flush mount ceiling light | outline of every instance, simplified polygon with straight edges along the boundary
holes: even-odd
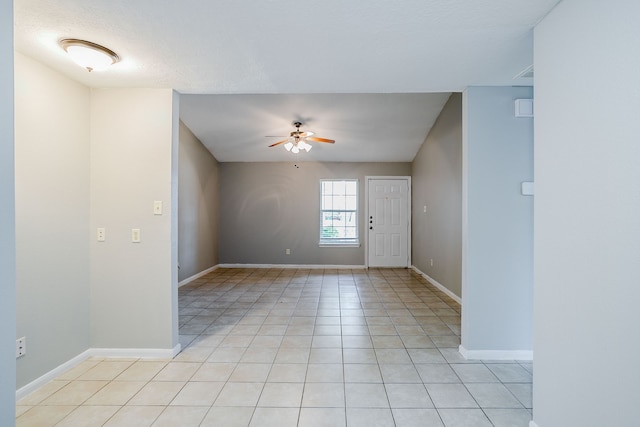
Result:
[[[94,70],[103,69],[121,60],[116,53],[105,47],[92,42],[76,39],[63,39],[59,41],[59,45],[71,56],[72,60],[90,72]]]
[[[313,141],[333,144],[336,141],[323,138],[313,137],[314,132],[308,131],[301,131],[302,122],[295,122],[292,124],[296,127],[296,131],[291,131],[289,138],[269,145],[269,148],[283,144],[286,150],[296,154],[303,150],[309,152],[312,147],[307,141]]]

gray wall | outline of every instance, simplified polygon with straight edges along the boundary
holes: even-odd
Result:
[[[217,161],[211,154],[184,124],[180,121],[179,149],[178,232],[178,258],[180,266],[178,280],[182,281],[218,264],[218,226],[219,218],[218,195],[219,178]]]
[[[9,0],[0,2],[0,201],[0,271],[0,371],[2,375],[0,382],[0,426],[13,426],[15,422],[15,387],[16,367],[15,362],[16,302],[14,205],[14,116],[13,75],[13,2]]]
[[[535,28],[534,46],[536,82],[535,155],[536,194],[535,199],[535,258],[534,419],[539,427],[572,426],[637,426],[640,394],[640,369],[637,361],[640,350],[640,311],[638,305],[640,298],[640,119],[640,93],[638,88],[640,32],[640,1],[564,0]]]
[[[293,163],[220,163],[220,263],[271,264],[364,265],[364,238],[365,176],[410,176],[410,163],[303,163],[297,169]],[[339,248],[319,247],[319,179],[359,178],[360,204],[359,223],[361,246],[357,248]],[[284,255],[287,248],[291,249],[291,255]]]
[[[532,350],[533,270],[533,197],[521,195],[521,181],[533,181],[533,118],[514,118],[514,100],[518,98],[532,98],[532,88],[520,87],[470,87],[465,90],[463,97],[463,190],[462,347],[471,351],[528,351]]]
[[[414,266],[460,297],[461,293],[462,218],[462,94],[454,93],[450,97],[412,163],[412,262]]]
[[[79,354],[89,348],[89,141],[89,115],[90,93],[89,89],[27,57],[16,52],[15,57],[15,148],[16,212],[17,298],[17,336],[27,338],[27,354],[17,360],[17,386],[22,386]]]

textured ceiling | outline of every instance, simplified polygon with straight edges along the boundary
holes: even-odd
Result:
[[[442,93],[461,90],[470,85],[511,85],[532,84],[531,79],[513,78],[532,64],[532,28],[559,0],[269,0],[250,2],[234,0],[203,1],[199,0],[15,0],[15,48],[90,87],[171,87],[183,94],[336,94]],[[433,122],[432,107],[444,105],[441,94],[434,96],[423,115],[410,112],[419,102],[409,96],[383,97],[371,104],[336,96],[346,106],[325,102],[315,110],[310,95],[272,100],[271,104],[259,103],[266,111],[256,112],[257,107],[231,99],[186,97],[181,103],[183,119],[220,160],[252,160],[238,148],[248,144],[262,146],[264,141],[240,139],[271,132],[288,133],[287,127],[298,115],[312,118],[314,130],[336,140],[331,160],[353,159],[353,153],[341,150],[339,143],[354,144],[361,154],[377,150],[394,138],[396,151],[403,151],[403,142],[415,138],[408,131],[427,130]],[[89,73],[70,62],[56,41],[66,37],[87,39],[113,49],[124,59],[107,71]],[[423,121],[409,126],[398,126],[398,117]],[[400,157],[406,158],[416,151],[412,141]],[[196,105],[212,106],[213,110],[195,113]],[[272,120],[262,124],[254,119],[272,115]],[[218,108],[233,109],[234,120],[229,121],[229,113]],[[270,157],[251,153],[261,159],[284,160]],[[362,133],[374,128],[377,135]],[[242,122],[243,130],[238,132],[238,122]],[[207,122],[195,122],[200,116]]]
[[[183,121],[215,155],[219,161],[290,161],[295,157],[281,146],[266,148],[270,144],[285,139],[294,128],[291,123],[298,120],[305,124],[301,129],[314,131],[317,136],[336,140],[336,144],[311,143],[313,147],[311,152],[299,154],[300,160],[315,161],[411,161],[415,155],[448,98],[449,93],[431,94],[320,94],[298,95],[182,95],[180,110]],[[225,125],[210,126],[211,121]],[[271,135],[282,137],[265,137]]]

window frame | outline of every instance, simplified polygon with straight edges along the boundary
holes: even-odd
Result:
[[[353,178],[343,178],[333,179],[319,179],[319,206],[318,210],[319,214],[319,226],[318,230],[319,242],[320,247],[361,247],[360,238],[359,222],[360,208],[360,180]],[[356,193],[355,192],[356,203],[355,210],[347,209],[323,209],[323,197],[325,197],[323,190],[323,182],[336,182],[355,183]],[[355,217],[355,228],[356,236],[352,238],[327,238],[322,236],[323,228],[323,220],[326,212],[338,212],[343,214],[354,213]],[[332,194],[329,196],[333,197],[336,195]]]

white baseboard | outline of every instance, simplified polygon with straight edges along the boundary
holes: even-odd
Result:
[[[538,427],[538,426],[532,419],[529,424],[529,427]]]
[[[189,283],[213,271],[219,268],[219,264],[209,268],[189,277],[183,280],[178,283],[178,287],[180,287]]]
[[[36,390],[56,377],[79,364],[90,356],[90,350],[87,350],[82,353],[62,364],[38,378],[22,387],[16,391],[16,401],[17,401]]]
[[[294,269],[366,269],[366,265],[329,265],[307,264],[219,264],[218,267],[221,268],[251,268],[260,269],[271,268]]]
[[[89,357],[124,358],[161,359],[169,359],[174,357],[181,351],[181,345],[179,344],[171,349],[147,349],[111,348],[91,348],[85,351],[34,380],[16,391],[16,401],[35,391],[50,381],[67,371],[78,365]]]
[[[438,282],[420,270],[416,267],[412,265],[411,267],[415,272],[419,274],[423,277],[438,289],[446,294],[455,301],[462,305],[462,299],[454,293],[443,285]]]
[[[468,350],[461,345],[459,347],[459,351],[464,358],[468,360],[533,360],[533,351],[529,350]]]
[[[169,359],[174,357],[181,351],[181,345],[177,344],[174,348],[168,349],[155,349],[119,348],[92,348],[88,350],[90,356],[93,357],[118,358],[131,358],[154,359]]]

